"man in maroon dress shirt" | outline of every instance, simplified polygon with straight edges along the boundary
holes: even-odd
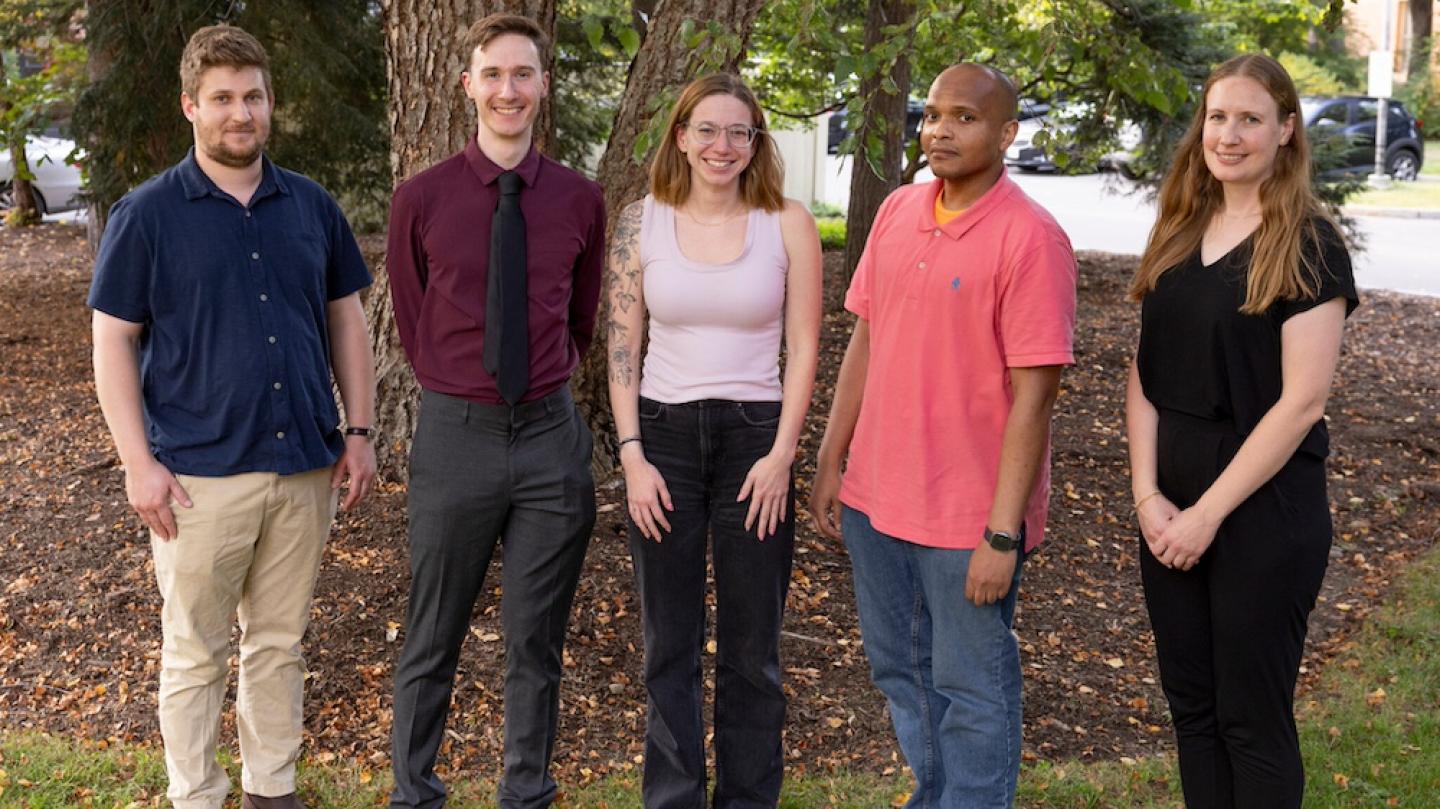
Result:
[[[466,41],[470,61],[461,81],[478,112],[478,133],[460,153],[402,183],[393,197],[387,259],[398,331],[423,393],[410,461],[409,532],[412,577],[404,647],[395,676],[392,807],[440,807],[446,791],[433,769],[444,730],[460,648],[497,541],[503,544],[501,613],[506,652],[504,770],[497,799],[502,809],[549,807],[558,790],[548,771],[557,727],[563,639],[595,512],[590,464],[592,439],[569,394],[567,382],[591,343],[601,280],[605,219],[602,191],[596,184],[540,154],[533,147],[533,124],[549,86],[542,59],[549,42],[533,20],[495,14],[472,25]]]

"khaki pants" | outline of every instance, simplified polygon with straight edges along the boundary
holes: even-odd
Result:
[[[177,809],[220,809],[229,791],[229,780],[215,758],[228,667],[229,639],[237,610],[241,630],[237,717],[244,791],[265,797],[292,793],[303,725],[302,704],[305,668],[300,649],[323,548],[334,515],[338,494],[329,487],[329,467],[301,474],[248,473],[225,477],[176,476],[195,505],[190,509],[173,504],[180,535],[170,542],[151,535],[157,580],[163,600],[159,718],[169,780],[168,796]]]

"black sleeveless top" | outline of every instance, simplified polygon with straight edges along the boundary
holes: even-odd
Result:
[[[1314,298],[1279,300],[1261,315],[1241,314],[1253,246],[1248,238],[1211,265],[1203,265],[1198,249],[1178,266],[1163,273],[1143,301],[1137,367],[1145,397],[1160,411],[1175,411],[1201,419],[1232,423],[1239,436],[1247,436],[1280,396],[1282,386],[1280,334],[1284,320],[1340,296],[1347,300],[1347,316],[1359,304],[1349,254],[1339,233],[1325,220],[1316,220],[1317,239],[1308,241],[1303,248],[1310,257],[1318,257],[1318,290]],[[1322,458],[1328,454],[1328,436],[1323,418],[1307,433],[1298,450]]]

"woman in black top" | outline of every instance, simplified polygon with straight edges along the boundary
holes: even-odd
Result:
[[[1187,807],[1300,807],[1304,781],[1293,714],[1293,696],[1308,618],[1325,572],[1331,534],[1324,465],[1329,443],[1322,415],[1339,353],[1344,320],[1358,302],[1344,241],[1310,191],[1310,157],[1294,85],[1277,61],[1249,54],[1230,60],[1211,72],[1199,107],[1161,189],[1160,213],[1129,293],[1142,302],[1141,335],[1127,390],[1127,421],[1135,506],[1141,531],[1141,573],[1165,690],[1176,730]]]

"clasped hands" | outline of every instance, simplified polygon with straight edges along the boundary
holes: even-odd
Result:
[[[1169,568],[1186,571],[1194,567],[1213,542],[1220,522],[1211,518],[1198,505],[1182,510],[1162,494],[1143,499],[1136,512],[1142,535],[1152,554],[1161,564]]]

